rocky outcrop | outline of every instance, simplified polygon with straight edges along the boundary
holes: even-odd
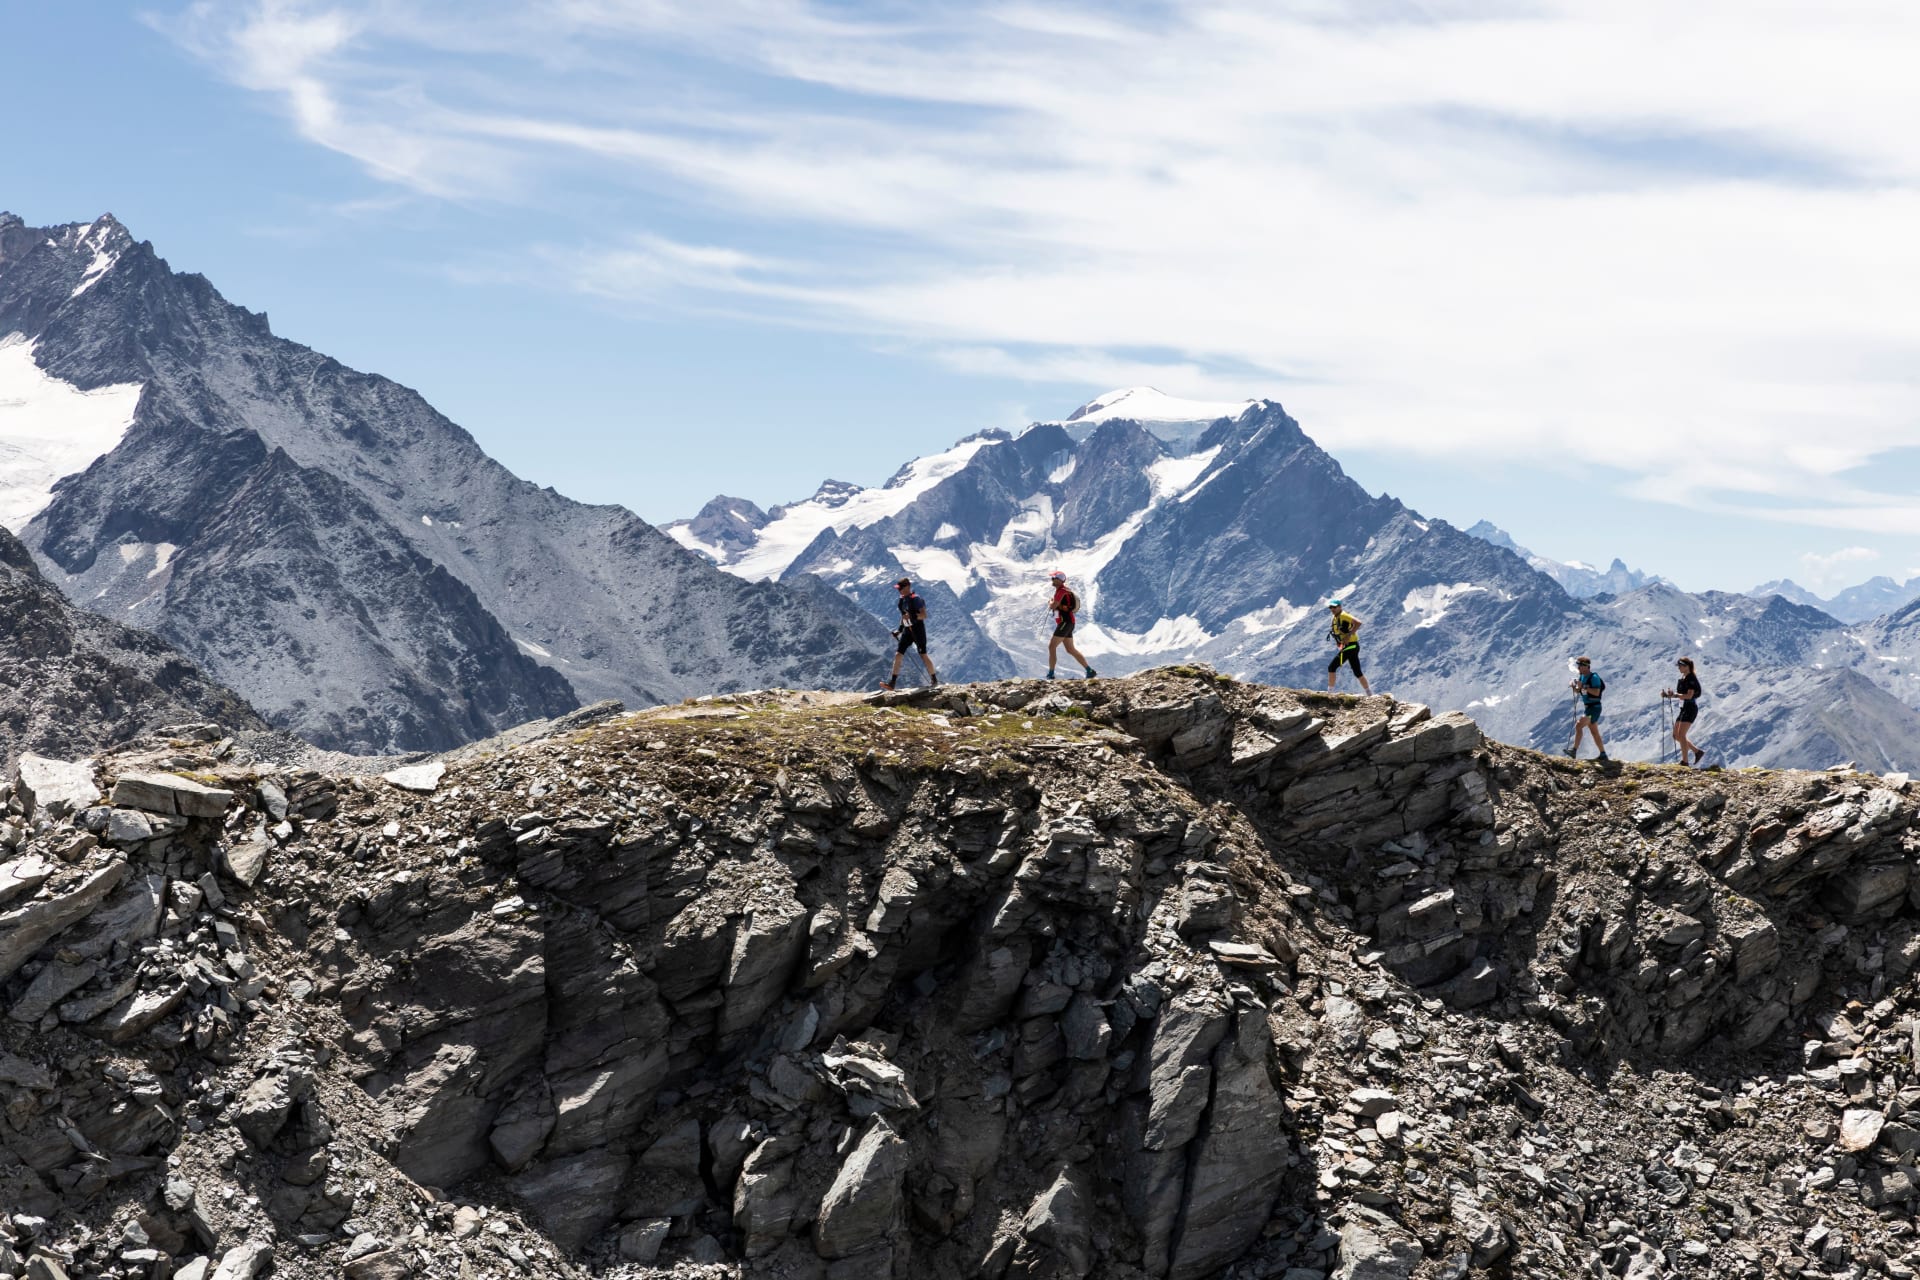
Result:
[[[1920,1021],[1920,905],[1909,869],[1920,807],[1901,785],[1857,774],[1720,775],[1570,765],[1487,742],[1468,719],[1395,702],[1273,690],[1178,670],[1060,688],[1024,681],[862,699],[759,694],[614,717],[500,752],[449,761],[435,782],[288,771],[157,741],[90,770],[102,802],[21,833],[0,874],[1,997],[15,1027],[0,1058],[0,1191],[16,1209],[0,1240],[81,1274],[539,1275],[721,1266],[740,1276],[1123,1277],[1421,1280],[1478,1274],[1735,1276],[1909,1273],[1920,1154],[1911,1056]]]

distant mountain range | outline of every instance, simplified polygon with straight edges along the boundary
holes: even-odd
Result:
[[[1843,590],[1830,598],[1822,598],[1788,579],[1769,582],[1754,588],[1747,594],[1758,597],[1778,595],[1791,601],[1819,609],[1842,622],[1862,623],[1891,614],[1920,598],[1920,577],[1911,578],[1903,584],[1887,576],[1875,576],[1865,582]]]
[[[1467,708],[1501,738],[1548,750],[1566,744],[1573,716],[1570,657],[1589,652],[1611,683],[1604,726],[1623,758],[1658,758],[1669,728],[1660,696],[1681,653],[1694,655],[1710,693],[1698,734],[1728,764],[1909,766],[1920,762],[1920,721],[1911,708],[1920,623],[1898,615],[1852,630],[1824,612],[1783,598],[1684,592],[1617,562],[1606,571],[1534,557],[1490,524],[1465,531],[1363,490],[1276,403],[1186,404],[1145,388],[1111,392],[1065,418],[1012,433],[986,432],[907,465],[876,489],[831,481],[808,499],[764,511],[740,498],[717,498],[692,519],[662,526],[679,543],[750,581],[817,575],[882,618],[891,616],[894,578],[909,573],[929,601],[937,650],[949,679],[1044,673],[1046,573],[1068,572],[1085,603],[1079,643],[1103,674],[1174,661],[1203,661],[1253,680],[1309,687],[1325,683],[1327,598],[1339,596],[1365,621],[1363,654],[1379,688],[1440,706]]]
[[[112,218],[40,229],[0,213],[0,519],[17,532],[55,584],[76,602],[162,636],[280,725],[326,747],[371,752],[448,747],[609,696],[641,704],[742,687],[844,685],[869,680],[886,634],[870,614],[807,579],[758,584],[718,572],[621,507],[585,505],[515,477],[413,391],[273,335],[264,316],[226,302],[204,277],[177,273]]]
[[[1605,571],[1577,561],[1567,562],[1555,561],[1520,546],[1503,530],[1482,519],[1465,531],[1471,536],[1477,537],[1514,552],[1532,567],[1554,579],[1573,597],[1585,599],[1604,594],[1621,594],[1664,579],[1628,568],[1617,556]]]

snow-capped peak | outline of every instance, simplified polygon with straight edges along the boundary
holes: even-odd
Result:
[[[1223,418],[1236,418],[1259,402],[1250,399],[1236,402],[1201,401],[1170,396],[1152,387],[1132,387],[1111,391],[1081,406],[1063,421],[1070,423],[1097,423],[1112,419],[1127,419],[1145,423],[1210,422]]]
[[[1155,436],[1178,449],[1190,446],[1211,424],[1222,418],[1236,419],[1261,402],[1254,400],[1232,402],[1191,400],[1168,395],[1151,386],[1116,389],[1082,405],[1064,420],[1046,424],[1064,427],[1075,440],[1083,439],[1102,423],[1112,420],[1131,420],[1139,423]]]

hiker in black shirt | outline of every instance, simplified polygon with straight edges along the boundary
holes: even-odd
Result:
[[[1666,699],[1679,698],[1681,702],[1671,735],[1679,748],[1682,766],[1697,766],[1707,753],[1689,741],[1689,732],[1698,715],[1697,700],[1704,691],[1695,674],[1693,659],[1681,656],[1677,661],[1680,676],[1673,689],[1663,690],[1662,697]]]
[[[939,682],[934,665],[927,654],[926,607],[924,600],[912,591],[911,579],[904,577],[896,582],[901,623],[893,632],[898,643],[889,678],[881,683],[882,689],[895,689],[900,670],[902,658],[910,646],[917,648],[931,685],[937,686]]]

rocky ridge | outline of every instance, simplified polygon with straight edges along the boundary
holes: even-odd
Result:
[[[1264,689],[1188,667],[1093,683],[1010,682],[883,696],[745,694],[579,724],[537,741],[365,777],[270,768],[223,741],[150,739],[94,765],[24,764],[0,829],[0,1087],[0,1274],[118,1276],[1062,1276],[1383,1280],[1469,1275],[1913,1277],[1920,1127],[1916,802],[1904,777],[1578,766],[1489,742],[1466,716],[1396,702]]]

